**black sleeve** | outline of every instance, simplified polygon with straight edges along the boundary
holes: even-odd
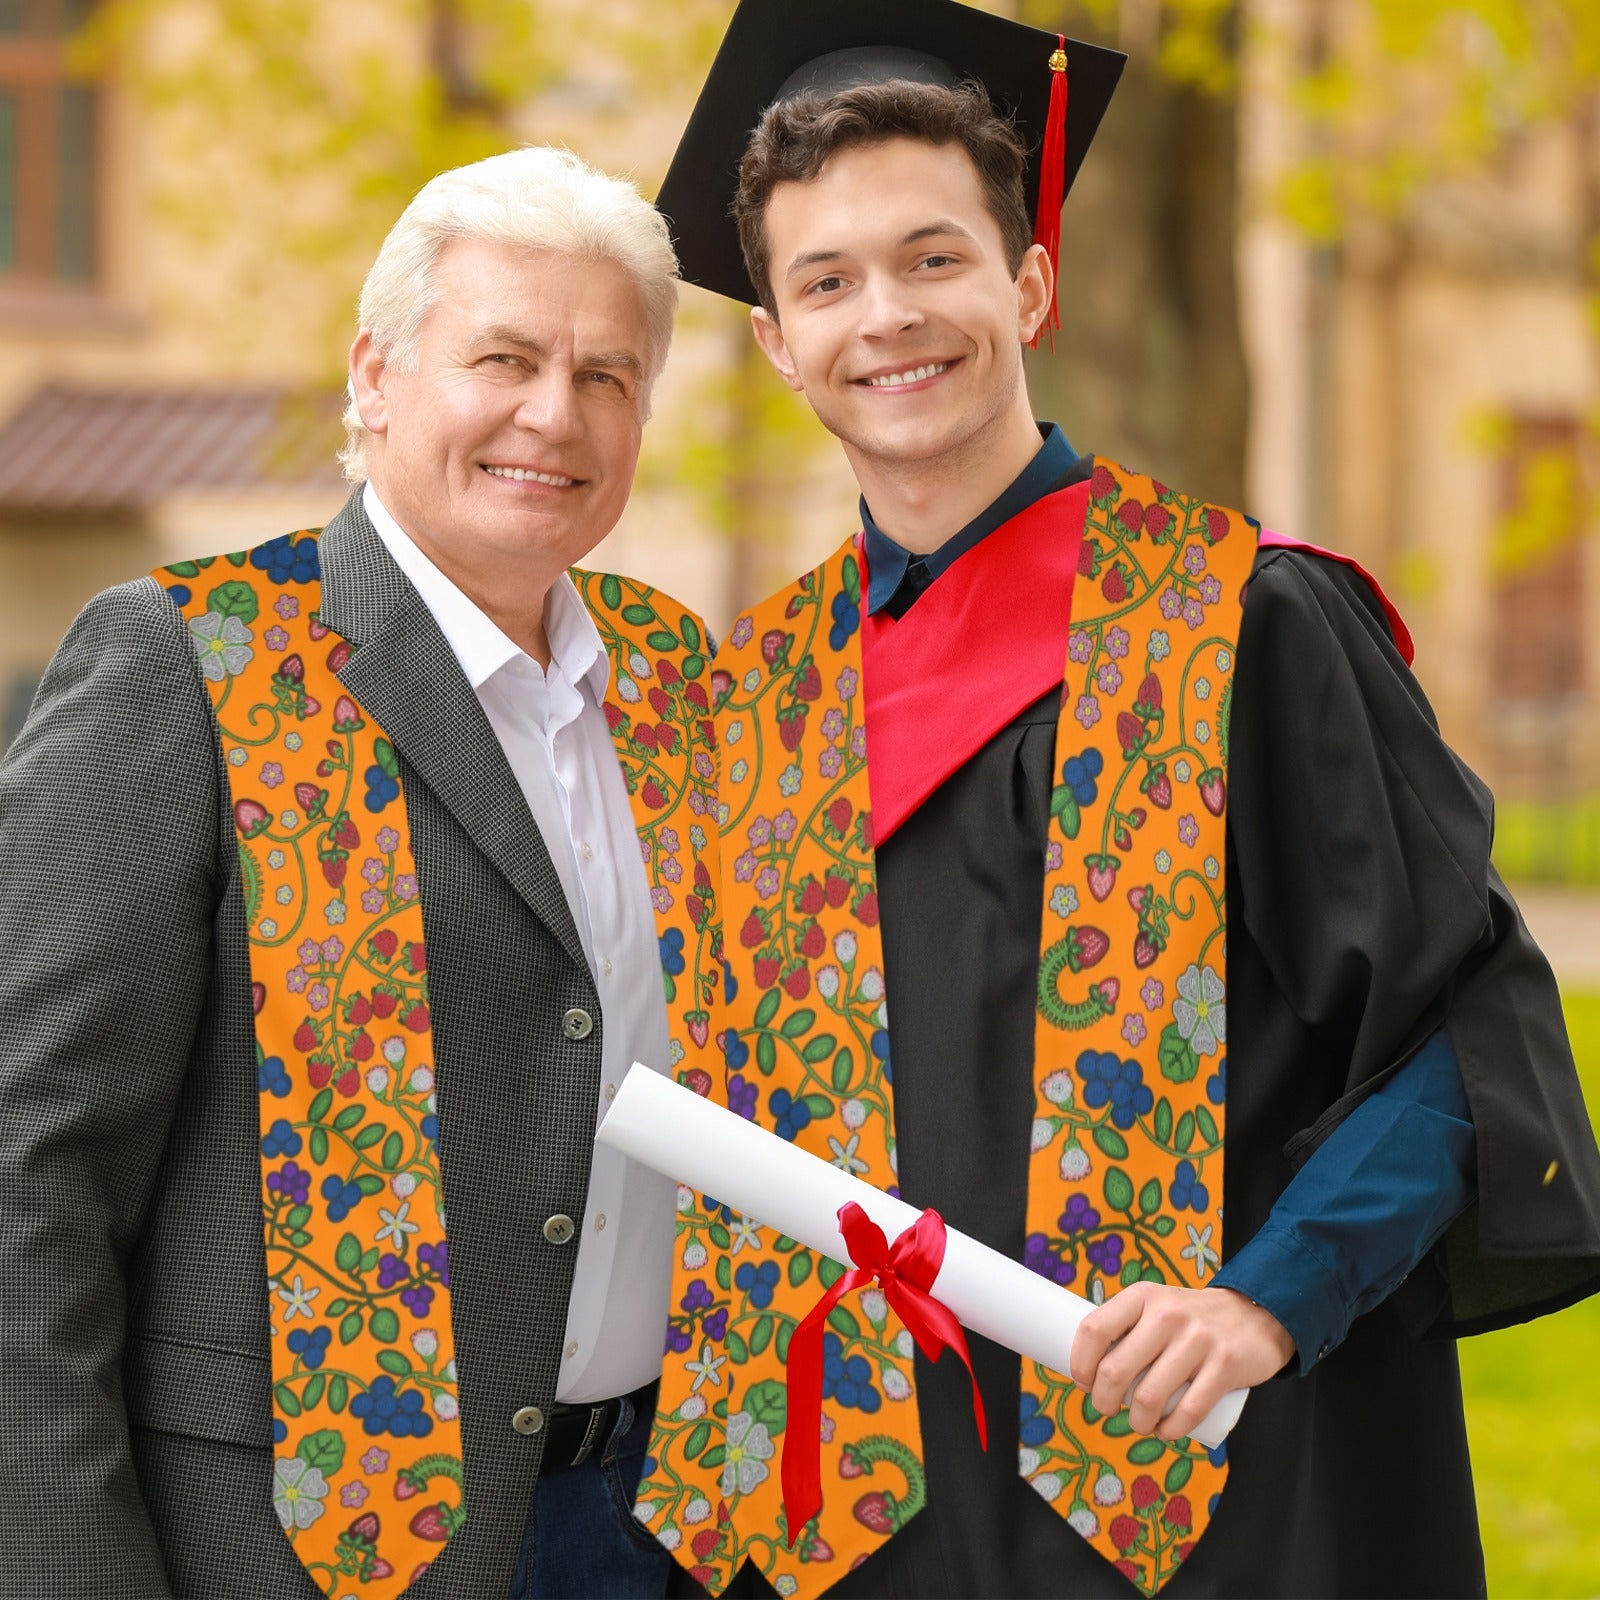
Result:
[[[207,699],[180,615],[148,580],[102,594],[82,612],[48,670],[30,717],[0,765],[0,1367],[7,1395],[0,1443],[0,1591],[12,1580],[36,1592],[166,1595],[167,1577],[132,1462],[121,1378],[128,1296],[125,1267],[149,1208],[205,998],[218,873],[218,761]]]
[[[1444,742],[1422,689],[1394,646],[1382,608],[1362,577],[1341,564],[1299,552],[1271,551],[1258,557],[1244,609],[1231,724],[1229,842],[1243,920],[1283,1005],[1339,1065],[1320,1115],[1287,1133],[1286,1155],[1297,1163],[1441,1023],[1449,1024],[1478,1135],[1478,1202],[1447,1235],[1450,1306],[1416,1285],[1411,1320],[1464,1333],[1520,1320],[1600,1288],[1600,1161],[1567,1040],[1554,978],[1492,866],[1493,802],[1488,790]]]

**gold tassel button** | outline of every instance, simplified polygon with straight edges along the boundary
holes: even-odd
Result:
[[[1052,55],[1049,62],[1050,69],[1055,72],[1066,72],[1068,64],[1068,58],[1065,51],[1058,48]]]

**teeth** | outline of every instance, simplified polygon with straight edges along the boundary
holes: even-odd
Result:
[[[487,466],[483,469],[491,475],[515,481],[531,481],[553,486],[564,487],[574,485],[578,481],[571,477],[516,468]]]
[[[923,380],[946,371],[949,363],[937,363],[907,370],[901,373],[866,379],[867,385],[875,387],[892,387]]]

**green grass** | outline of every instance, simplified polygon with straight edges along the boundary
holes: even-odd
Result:
[[[1600,1296],[1530,1324],[1462,1342],[1460,1356],[1490,1596],[1503,1597],[1591,1597],[1600,1595],[1600,1520],[1594,1503],[1600,1487]],[[1565,995],[1565,1013],[1592,1117],[1600,1107],[1600,993]]]
[[[1495,812],[1494,861],[1502,876],[1511,882],[1600,885],[1600,795],[1563,802],[1498,801]]]

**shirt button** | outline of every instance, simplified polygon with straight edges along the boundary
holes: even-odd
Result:
[[[579,1349],[579,1345],[577,1341],[570,1341],[565,1348],[564,1354],[566,1359],[571,1359],[576,1356]]]
[[[570,1217],[565,1214],[556,1214],[549,1218],[543,1226],[543,1233],[548,1242],[556,1246],[564,1245],[572,1240],[575,1234],[575,1225]]]
[[[614,969],[613,963],[608,959],[602,961],[602,970],[605,975],[611,975]]]
[[[604,1097],[609,1102],[615,1099],[617,1092],[617,1086],[611,1083],[607,1083],[604,1087]]]
[[[581,852],[585,859],[592,858],[594,852],[591,844],[585,841],[581,847]]]
[[[562,1019],[562,1031],[567,1039],[577,1041],[584,1039],[593,1031],[593,1020],[588,1012],[580,1008],[572,1008],[565,1012]]]
[[[545,1425],[545,1415],[539,1406],[526,1406],[516,1411],[511,1420],[514,1430],[521,1434],[529,1436],[539,1433]]]
[[[596,1216],[594,1225],[597,1231],[603,1231],[607,1224],[607,1217],[605,1213],[601,1213]]]

